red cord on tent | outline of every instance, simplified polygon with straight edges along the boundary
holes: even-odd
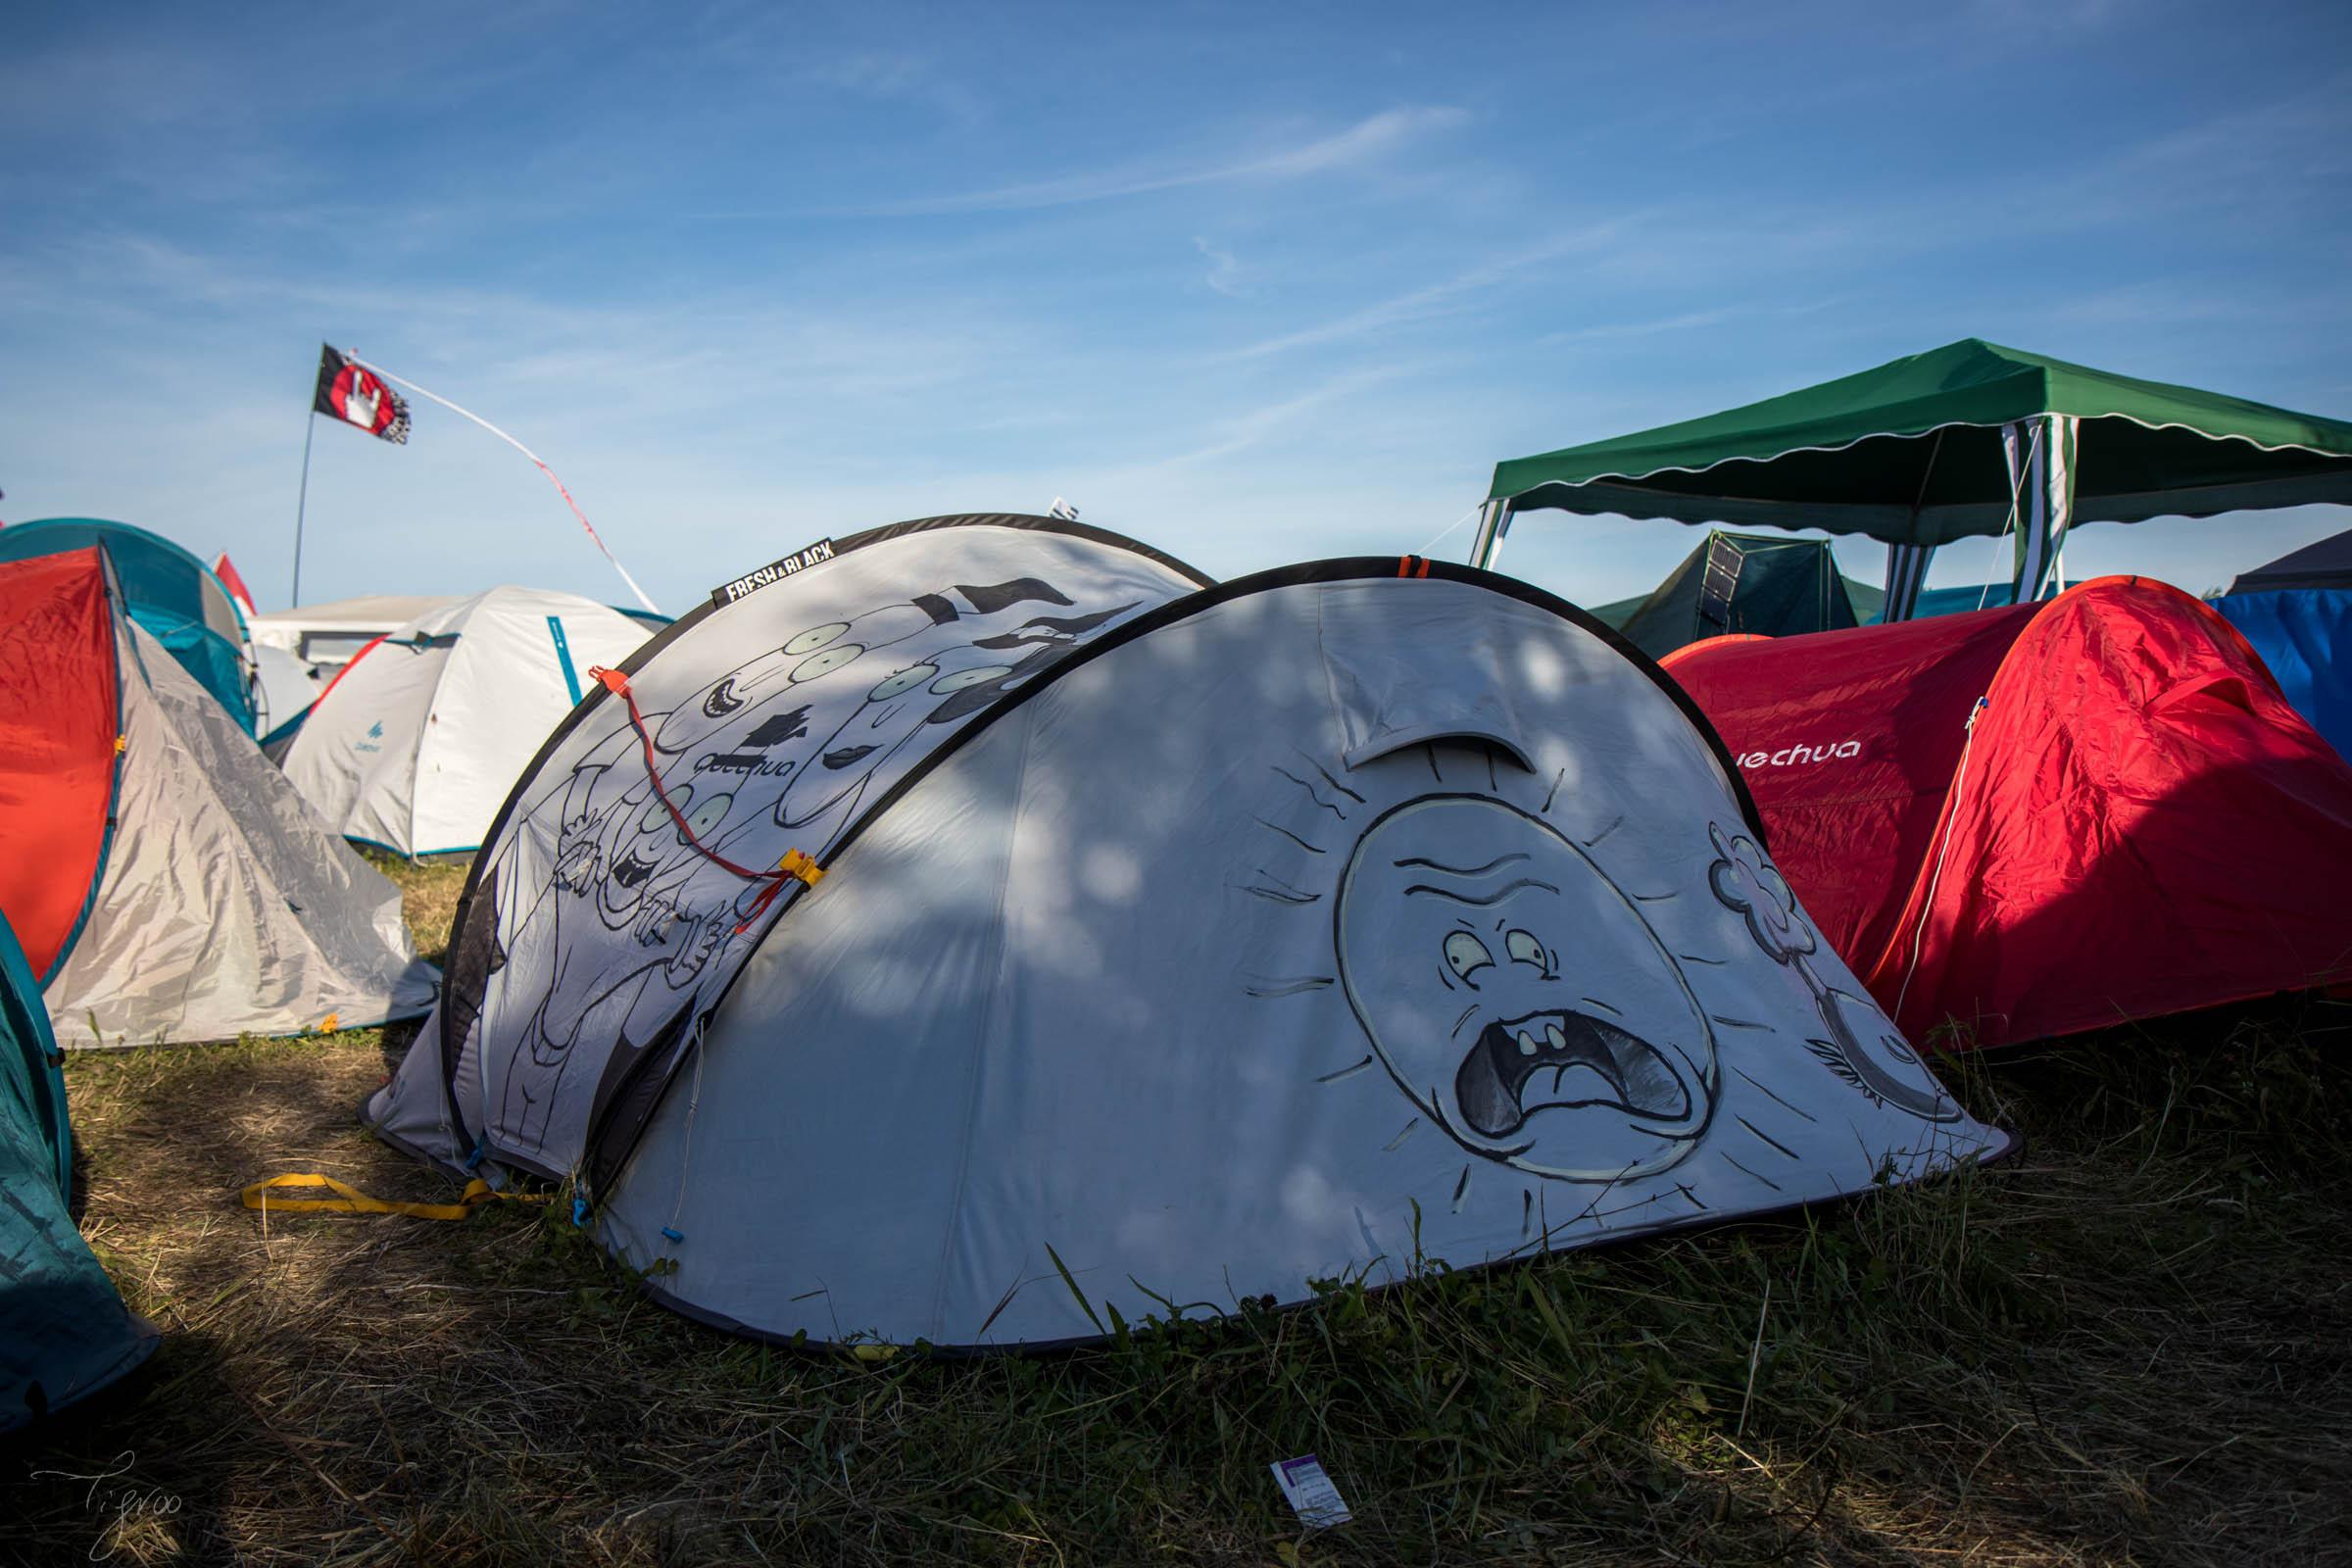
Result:
[[[797,880],[812,887],[826,874],[811,858],[797,849],[789,850],[774,869],[757,870],[736,863],[703,844],[663,787],[656,752],[624,673],[601,666],[591,666],[590,677],[620,698],[626,706],[631,725],[641,742],[653,789],[674,822],[683,841],[709,860],[746,881],[764,882],[766,886],[735,928],[737,935],[745,931],[777,899],[786,883]]]

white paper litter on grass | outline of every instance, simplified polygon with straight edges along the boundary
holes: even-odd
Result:
[[[1310,1454],[1274,1463],[1270,1466],[1285,1496],[1302,1522],[1311,1529],[1326,1529],[1349,1522],[1352,1516],[1316,1455]]]

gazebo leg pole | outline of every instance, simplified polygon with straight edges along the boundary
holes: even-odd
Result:
[[[1506,499],[1489,499],[1484,506],[1469,564],[1482,568],[1492,569],[1504,534],[1507,530],[1510,505]]]
[[[1882,623],[1891,623],[1912,618],[1936,546],[1905,543],[1889,543],[1887,547],[1886,596],[1881,614]]]

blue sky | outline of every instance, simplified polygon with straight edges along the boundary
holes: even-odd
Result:
[[[1056,495],[1220,576],[1323,555],[1418,550],[1478,501],[1494,461],[1706,413],[1969,335],[2342,417],[2352,406],[2352,6],[1967,0],[1946,5],[1163,6],[10,6],[0,37],[0,513],[122,516],[236,559],[267,608],[284,603],[305,412],[319,340],[346,345],[505,425],[547,458],[663,609],[814,538],[936,511],[1043,510]],[[305,598],[530,582],[616,598],[622,590],[532,467],[456,416],[422,404],[406,450],[322,424],[312,461]],[[2142,568],[2196,590],[2352,520],[2333,508],[2083,531],[2069,572]],[[1643,590],[1694,544],[1692,529],[1548,515],[1521,524],[1505,564],[1587,603]],[[1992,553],[1982,543],[1944,551],[1933,582],[1977,581]],[[1877,547],[1851,545],[1847,568],[1877,579]]]

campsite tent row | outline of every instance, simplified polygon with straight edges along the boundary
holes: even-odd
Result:
[[[1102,1303],[1132,1317],[1233,1287],[1298,1300],[1314,1279],[1409,1255],[1410,1227],[1455,1261],[1504,1257],[1805,1201],[2000,1151],[2006,1140],[1959,1113],[1782,876],[1739,767],[1683,690],[1597,622],[1524,584],[1408,558],[1320,563],[1218,586],[1131,541],[1050,519],[970,515],[876,529],[683,622],[592,682],[510,793],[458,913],[450,992],[368,1117],[390,1139],[455,1168],[579,1177],[602,1238],[683,1311],[756,1333],[983,1346],[1087,1338]],[[2112,710],[2160,712],[2194,745],[2281,722],[2228,662]],[[1897,627],[1733,645],[1755,650],[1916,631]],[[1092,1300],[1037,1287],[1068,1264]],[[401,654],[456,664],[466,638]],[[2069,602],[2004,613],[2038,627]],[[2276,786],[2265,755],[2244,788]],[[2148,621],[2128,606],[2099,630]]]

